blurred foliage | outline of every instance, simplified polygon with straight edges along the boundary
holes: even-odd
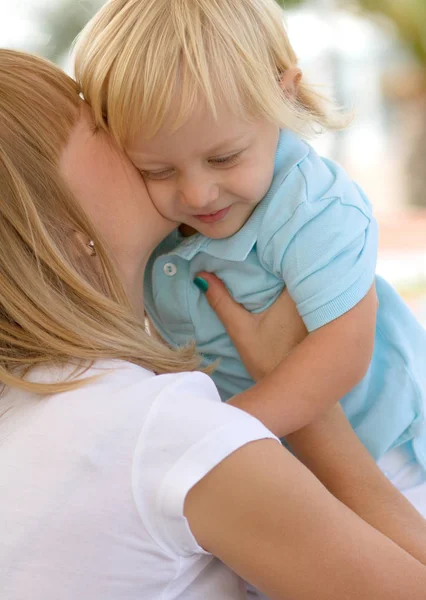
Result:
[[[75,38],[82,29],[104,2],[104,0],[61,0],[61,2],[55,2],[42,8],[38,5],[35,10],[35,17],[39,24],[41,30],[49,41],[41,47],[36,48],[37,51],[54,62],[58,62],[69,50]]]
[[[404,43],[415,55],[422,65],[426,66],[426,0],[335,0],[336,7],[340,7],[345,9],[357,7],[374,15],[389,18],[395,25],[401,39]],[[285,8],[299,6],[307,4],[307,0],[277,0],[278,3]]]
[[[307,4],[306,0],[305,1],[297,0],[277,0],[278,4],[284,8],[285,9],[299,6],[302,4]]]
[[[391,19],[395,24],[401,39],[412,51],[423,65],[426,66],[426,0],[357,0],[361,7],[373,13],[381,14]]]

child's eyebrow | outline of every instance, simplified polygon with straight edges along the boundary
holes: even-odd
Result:
[[[246,139],[246,135],[241,135],[235,138],[231,138],[222,141],[214,147],[211,148],[206,151],[206,154],[218,154],[229,149],[229,148],[237,145],[241,143]]]
[[[236,149],[240,145],[249,143],[248,142],[246,133],[241,135],[220,141],[216,146],[201,151],[203,155],[210,156],[220,155],[225,152],[229,152]],[[154,152],[148,152],[133,150],[127,150],[128,155],[132,161],[145,162],[143,161],[155,162],[157,159],[160,163],[163,159],[163,156],[158,155]]]

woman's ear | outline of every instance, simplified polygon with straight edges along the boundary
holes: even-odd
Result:
[[[291,98],[296,98],[298,94],[299,89],[299,85],[303,75],[301,70],[297,67],[291,67],[282,73],[279,80],[279,84],[281,88],[285,95]]]

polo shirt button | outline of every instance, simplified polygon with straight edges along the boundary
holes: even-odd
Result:
[[[168,263],[167,263],[163,266],[163,270],[164,274],[170,277],[174,276],[177,272],[177,268],[175,264],[170,262]]]

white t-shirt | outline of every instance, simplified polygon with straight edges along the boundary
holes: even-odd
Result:
[[[213,384],[207,376],[197,373],[158,376],[137,366],[117,361],[98,363],[88,374],[105,372],[103,377],[79,390],[42,398],[19,390],[8,390],[0,399],[0,599],[5,600],[238,600],[246,597],[244,583],[224,565],[201,548],[194,539],[183,513],[184,499],[190,488],[233,451],[249,442],[273,436],[258,420],[221,402]],[[59,372],[44,370],[31,376],[38,381],[52,381]]]

